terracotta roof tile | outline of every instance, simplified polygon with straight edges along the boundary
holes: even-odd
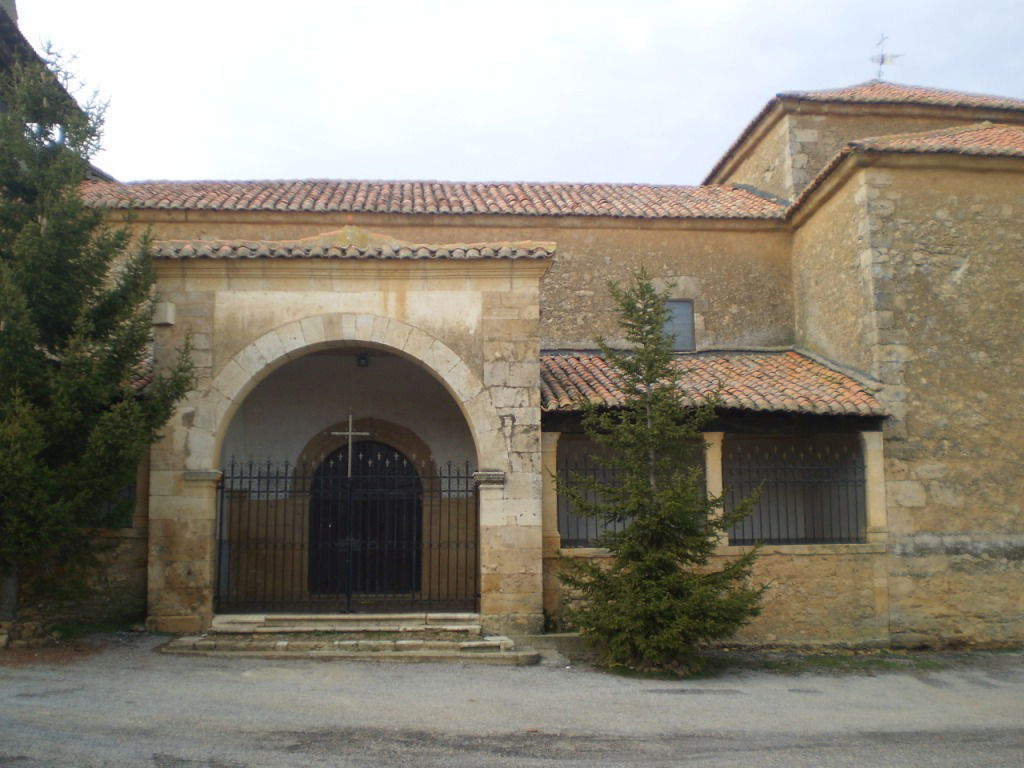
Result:
[[[1024,112],[1024,100],[894,83],[878,80],[872,80],[863,83],[834,89],[780,92],[768,102],[750,122],[717,162],[705,179],[705,183],[711,183],[733,155],[746,141],[757,127],[780,102],[789,101],[826,103],[916,105],[952,108],[988,109],[1017,112]]]
[[[705,352],[681,355],[676,364],[685,371],[683,382],[686,403],[695,405],[704,404],[717,393],[722,408],[749,411],[880,417],[886,414],[880,403],[860,384],[851,378],[794,351],[780,352]],[[613,407],[621,403],[618,373],[599,354],[559,352],[542,354],[542,407],[544,411],[575,411],[582,399]]]
[[[945,153],[986,156],[1024,156],[1024,126],[984,122],[929,131],[867,138],[850,143],[856,149],[892,152],[923,153]]]
[[[946,154],[985,157],[1024,157],[1024,126],[993,123],[987,121],[970,125],[950,127],[928,131],[866,138],[851,142],[838,152],[807,185],[788,208],[787,216],[792,214],[824,181],[848,155],[865,152],[876,152],[900,154]]]
[[[153,253],[156,258],[185,260],[190,259],[439,259],[464,260],[489,259],[549,259],[555,252],[555,243],[534,241],[438,244],[421,244],[406,242],[351,226],[300,240],[280,241],[254,240],[168,240],[153,242]]]
[[[793,91],[780,93],[777,97],[806,101],[837,103],[880,104],[911,104],[953,107],[986,108],[1017,111],[1024,111],[1024,100],[927,87],[892,83],[877,79],[854,85],[840,88],[808,91]]]
[[[302,181],[214,181],[105,183],[88,181],[81,189],[86,202],[99,208],[136,209],[348,212],[464,215],[573,216],[660,219],[781,219],[785,206],[746,190],[730,186],[692,186],[597,184],[517,183],[465,183],[422,181],[346,181],[310,180]]]

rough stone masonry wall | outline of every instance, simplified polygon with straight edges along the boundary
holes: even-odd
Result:
[[[147,581],[147,546],[148,524],[146,511],[148,492],[148,460],[140,464],[136,486],[135,505],[129,527],[103,530],[96,533],[97,567],[87,572],[84,592],[78,592],[72,584],[67,594],[43,598],[33,592],[30,584],[22,583],[15,617],[0,622],[0,649],[7,645],[20,646],[59,637],[61,631],[72,630],[77,627],[121,625],[142,621],[146,615]]]
[[[147,555],[146,533],[144,529],[118,529],[105,532],[99,537],[103,550],[98,557],[98,568],[91,570],[85,586],[89,591],[83,595],[73,592],[57,598],[40,598],[27,590],[21,591],[16,620],[0,621],[0,650],[8,645],[19,647],[53,639],[60,639],[63,631],[72,631],[76,628],[119,626],[142,621],[146,614],[146,577]]]
[[[1021,255],[1024,251],[1024,166],[996,166],[983,159],[947,168],[926,160],[914,167],[876,168],[866,171],[872,252],[881,269],[874,285],[880,304],[892,314],[889,332],[877,345],[884,398],[895,414],[884,427],[890,539],[890,623],[894,640],[912,643],[1019,642],[1024,636],[1024,402],[1019,393],[1024,374],[1024,340],[1019,312],[1024,301]]]
[[[875,262],[875,254],[868,246],[870,239],[869,223],[864,214],[868,192],[860,175],[846,183],[807,220],[801,223],[793,238],[793,256],[795,331],[797,345],[829,360],[875,377],[875,349],[880,325],[886,326],[892,315],[877,307],[873,290],[874,276],[882,266]]]
[[[841,111],[824,114],[798,111],[789,116],[789,152],[792,169],[791,178],[793,198],[799,194],[816,175],[830,162],[837,152],[852,140],[878,136],[933,130],[950,126],[967,124],[991,118],[991,113],[949,112],[940,115],[895,113],[891,110],[886,114],[863,114],[864,109],[858,108],[859,114],[845,114]]]
[[[739,630],[728,642],[743,645],[815,646],[838,645],[861,647],[886,646],[889,642],[885,592],[878,589],[879,577],[884,581],[885,559],[883,546],[861,545],[791,545],[763,548],[755,565],[752,582],[768,586],[762,600],[760,614]],[[546,561],[545,584],[550,624],[561,629],[564,607],[574,599],[571,593],[558,579],[564,563],[559,557],[549,557]],[[568,549],[563,554],[570,557],[585,557],[600,561],[607,559],[601,549]],[[711,560],[712,567],[720,568],[724,561],[734,556],[726,546]]]
[[[596,334],[613,339],[619,333],[614,306],[607,292],[608,280],[625,281],[641,264],[655,277],[676,281],[678,299],[694,299],[698,349],[730,347],[774,347],[792,344],[792,302],[789,248],[790,236],[784,225],[777,222],[678,222],[560,217],[405,216],[299,213],[277,216],[263,212],[226,214],[191,212],[179,221],[180,213],[166,212],[171,221],[151,221],[148,212],[139,217],[140,224],[152,223],[154,238],[302,238],[354,225],[411,242],[427,243],[484,242],[533,240],[557,243],[556,257],[540,283],[540,332],[542,348],[593,348]]]
[[[827,645],[872,646],[887,645],[889,640],[884,589],[878,589],[880,575],[883,583],[885,566],[884,545],[792,545],[763,548],[755,565],[753,576],[754,583],[768,585],[761,604],[761,613],[737,633],[734,639],[738,643],[780,645]]]
[[[790,116],[783,115],[759,141],[747,157],[743,159],[729,175],[727,180],[729,184],[747,185],[785,200],[793,200],[793,173],[792,156],[790,150]]]

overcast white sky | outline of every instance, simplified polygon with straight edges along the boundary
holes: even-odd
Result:
[[[884,31],[889,52],[905,54],[885,71],[886,80],[1024,98],[1024,3],[1019,0],[618,0],[475,0],[289,0],[18,0],[20,27],[37,49],[46,40],[75,60],[74,73],[109,101],[104,151],[95,162],[121,180],[318,178],[567,181],[697,184],[761,106],[779,91],[837,87],[870,80],[877,70],[868,60]]]

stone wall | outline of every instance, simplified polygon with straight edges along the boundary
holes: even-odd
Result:
[[[794,545],[783,547],[765,547],[758,559],[753,574],[754,582],[768,586],[761,603],[761,614],[736,634],[735,642],[752,644],[884,646],[889,644],[888,597],[885,585],[886,558],[884,545]]]
[[[743,158],[729,174],[727,183],[749,186],[785,200],[791,200],[793,196],[793,159],[791,149],[791,140],[790,117],[784,113],[751,149],[749,155]]]
[[[891,314],[877,315],[878,303],[874,290],[875,275],[883,266],[875,261],[880,255],[870,249],[870,220],[866,214],[869,190],[860,176],[847,182],[807,220],[800,223],[793,237],[793,267],[796,345],[833,362],[875,378],[875,350],[879,323],[886,325]],[[870,205],[883,206],[885,200],[871,200]]]
[[[137,478],[135,501],[130,527],[102,530],[94,533],[97,547],[97,567],[87,571],[83,590],[79,591],[72,583],[64,594],[43,598],[33,592],[30,584],[22,583],[15,617],[0,622],[0,649],[9,642],[16,647],[59,637],[58,626],[68,629],[129,624],[145,620],[147,599],[148,477],[148,461],[142,461]]]
[[[100,534],[102,553],[98,556],[98,566],[88,574],[84,596],[72,591],[66,595],[42,598],[28,590],[21,590],[16,620],[0,621],[0,647],[18,647],[61,638],[61,632],[100,627],[122,626],[141,622],[146,616],[147,545],[145,529],[113,529]]]
[[[539,271],[519,276],[502,266],[430,264],[430,272],[384,264],[160,264],[160,299],[175,305],[177,322],[156,329],[162,355],[191,331],[203,396],[184,406],[153,454],[155,469],[150,550],[150,611],[162,629],[188,629],[211,608],[214,477],[202,475],[218,454],[218,428],[268,370],[331,339],[387,346],[433,370],[465,415],[483,467],[505,473],[481,487],[483,611],[513,627],[537,626],[541,617],[541,463],[537,360],[540,347],[590,347],[595,333],[615,338],[615,315],[604,286],[608,279],[625,279],[638,264],[695,300],[698,348],[798,345],[872,380],[891,415],[884,432],[886,521],[863,546],[782,548],[765,557],[758,571],[775,584],[761,617],[741,635],[746,642],[882,642],[889,634],[896,643],[1010,642],[1024,638],[1024,529],[1021,503],[1024,406],[1015,393],[1024,374],[1019,316],[1023,207],[1020,171],[1007,160],[890,157],[848,161],[796,217],[792,231],[778,223],[647,222],[616,220],[411,217],[350,214],[144,213],[138,222],[159,237],[298,238],[355,224],[413,242],[555,241],[559,254],[538,287]],[[808,156],[806,167],[825,160],[848,136],[936,127],[867,115],[847,123],[834,114],[824,126],[812,114],[790,122],[794,153]],[[543,578],[549,604],[556,599],[555,562],[548,556]]]
[[[1018,123],[1022,121],[1020,113],[997,113],[967,109],[930,109],[905,105],[873,106],[783,102],[784,114],[762,135],[756,139],[756,143],[726,176],[724,182],[751,186],[783,199],[793,200],[842,148],[853,140],[886,135],[926,131],[987,120]],[[774,119],[771,112],[765,121]]]
[[[276,371],[308,371],[313,362],[300,360],[313,353],[357,349],[379,350],[420,369],[416,375],[432,378],[432,397],[444,392],[451,407],[438,417],[441,426],[457,414],[483,474],[480,495],[481,611],[485,625],[493,629],[532,631],[541,627],[541,535],[540,520],[539,283],[547,261],[282,261],[158,261],[157,297],[166,321],[156,331],[156,358],[163,361],[190,333],[196,352],[198,386],[168,425],[163,440],[153,447],[153,487],[150,499],[149,608],[150,626],[169,631],[194,631],[207,625],[213,610],[217,471],[223,443],[236,413],[247,419],[244,403]],[[399,373],[379,394],[393,398],[391,410],[373,415],[412,431],[416,425],[397,422],[418,395],[417,378]],[[157,222],[157,237],[191,238],[195,223],[171,216]],[[261,237],[283,239],[306,233],[262,223]],[[252,237],[252,232],[220,220],[215,231],[225,238]],[[304,404],[314,407],[324,388],[314,374],[304,385],[314,394]],[[393,385],[404,388],[404,399],[394,400]],[[331,415],[320,428],[326,429],[338,420]]]
[[[871,158],[845,176],[837,189],[823,188],[811,204],[793,239],[798,344],[877,380],[878,395],[891,415],[884,427],[890,628],[895,644],[1002,643],[1024,638],[1024,525],[1018,489],[1024,486],[1024,405],[1013,395],[1024,373],[1024,341],[1018,324],[1021,299],[1019,274],[1024,232],[1020,214],[1024,203],[1023,168],[999,160],[908,157]]]
[[[891,557],[890,587],[892,633],[931,642],[1019,642],[1024,636],[1024,432],[1024,400],[1018,395],[1024,375],[1024,335],[1021,331],[1021,255],[1024,251],[1024,166],[985,160],[965,161],[908,158],[868,172],[866,180],[873,198],[888,202],[872,209],[872,248],[887,270],[879,289],[892,306],[892,345],[878,344],[891,360],[879,362],[884,394],[896,414],[885,427]]]
[[[730,642],[743,645],[810,645],[885,646],[889,644],[888,623],[888,596],[885,587],[886,558],[884,545],[795,545],[783,547],[765,547],[757,561],[753,577],[754,583],[767,585],[760,614],[738,632]],[[549,625],[559,628],[564,603],[572,598],[557,577],[563,562],[554,556],[546,559],[545,588]],[[599,550],[566,550],[565,555],[604,559]],[[721,567],[721,561],[742,549],[724,547],[719,555],[712,559],[712,567]]]
[[[849,141],[869,137],[934,130],[950,126],[967,124],[993,118],[991,113],[986,114],[968,110],[944,110],[939,114],[933,111],[916,111],[912,108],[872,112],[860,107],[849,110],[834,110],[824,114],[817,113],[815,107],[803,106],[789,116],[792,171],[792,196],[796,197]],[[1019,123],[1021,116],[1012,114],[999,116]]]
[[[233,214],[160,212],[159,216],[140,211],[139,224],[152,224],[155,238],[295,238],[311,236],[352,224],[412,242],[433,243],[537,240],[558,243],[554,261],[542,280],[540,334],[543,348],[592,348],[596,334],[614,339],[618,331],[613,304],[607,292],[608,280],[625,280],[642,264],[653,277],[675,282],[682,290],[676,298],[695,299],[697,349],[786,346],[794,341],[790,265],[790,234],[780,222],[666,222],[625,219],[521,218],[501,217],[411,217],[359,214],[291,214],[279,219],[262,212]],[[335,300],[311,286],[310,303]],[[234,298],[231,311],[244,309]],[[367,303],[373,297],[352,300]],[[423,321],[432,321],[428,310]]]

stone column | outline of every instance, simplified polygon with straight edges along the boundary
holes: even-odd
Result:
[[[709,497],[719,497],[724,491],[723,477],[722,452],[725,432],[703,432],[705,447],[705,475],[706,487]]]
[[[215,581],[217,489],[221,474],[218,470],[158,470],[151,473],[149,512],[148,629],[169,632],[196,632],[208,627],[212,618]]]
[[[558,616],[560,609],[560,584],[558,574],[558,553],[561,545],[558,524],[557,451],[561,432],[542,432],[542,499],[543,575],[543,607],[546,615],[550,617]]]
[[[886,544],[888,539],[887,508],[884,468],[883,435],[882,431],[862,431],[860,435],[865,469],[866,539],[869,544]],[[876,556],[873,560],[873,592],[876,623],[880,637],[888,640],[891,632],[890,623],[889,569],[888,558],[884,556]]]
[[[716,498],[722,495],[724,490],[722,456],[724,432],[703,432],[705,447],[705,478],[706,490],[709,498]],[[722,534],[718,542],[718,548],[729,546],[726,534]],[[722,515],[724,510],[720,507],[712,511],[712,515]]]
[[[557,451],[561,432],[542,432],[542,507],[543,549],[545,557],[551,557],[556,555],[560,547],[560,535],[558,527],[557,470]]]
[[[887,507],[884,470],[883,437],[882,431],[864,431],[860,433],[865,470],[866,522],[866,536],[868,543],[886,543],[888,538]]]

